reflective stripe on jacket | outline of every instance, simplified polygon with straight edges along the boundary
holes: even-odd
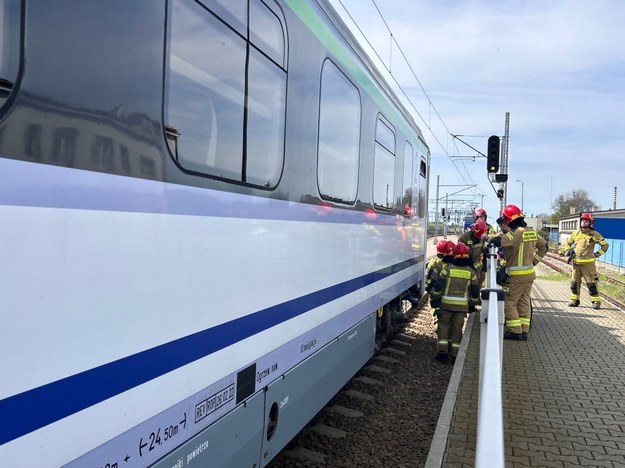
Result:
[[[505,234],[501,237],[501,245],[503,248],[503,256],[506,262],[506,266],[509,276],[521,276],[533,279],[535,275],[534,265],[540,262],[548,250],[547,242],[531,228],[518,227],[512,231]]]
[[[595,261],[595,257],[598,257],[604,254],[609,249],[609,244],[600,233],[590,228],[582,228],[573,232],[566,241],[565,245],[565,249],[570,249],[574,244],[574,250],[575,254],[574,263],[590,263]],[[601,247],[595,254],[594,249],[597,244]]]
[[[474,270],[468,266],[458,266],[450,264],[440,272],[440,278],[444,278],[445,281],[442,290],[434,290],[430,292],[433,297],[441,297],[441,309],[453,312],[467,312],[469,304],[477,305],[479,300],[478,293],[479,289],[477,276]]]

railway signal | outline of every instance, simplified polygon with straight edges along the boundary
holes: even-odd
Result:
[[[498,136],[494,135],[489,137],[487,145],[487,167],[488,173],[494,173],[498,172],[499,168],[500,150],[500,140]]]

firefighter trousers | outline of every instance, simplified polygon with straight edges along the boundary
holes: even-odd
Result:
[[[456,357],[461,343],[463,332],[464,321],[466,316],[466,312],[457,312],[447,311],[439,308],[437,325],[438,353],[445,354],[449,353],[451,357]]]
[[[587,285],[591,301],[600,303],[601,301],[598,290],[598,275],[596,270],[595,261],[585,263],[573,263],[571,275],[571,282],[570,286],[571,290],[571,294],[570,299],[579,303],[580,299],[581,283],[583,278]]]
[[[507,280],[506,286],[508,290],[506,294],[504,307],[506,324],[506,331],[515,334],[527,333],[529,331],[531,314],[531,309],[530,300],[532,287],[535,275],[521,276],[509,276]]]

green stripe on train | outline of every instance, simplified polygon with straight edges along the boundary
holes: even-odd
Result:
[[[356,81],[389,117],[395,124],[401,126],[403,131],[407,134],[417,138],[421,145],[424,142],[411,126],[407,125],[404,118],[398,112],[381,93],[376,85],[357,63],[347,51],[344,45],[334,36],[332,32],[307,2],[300,0],[284,0],[289,7],[319,40],[334,56]]]

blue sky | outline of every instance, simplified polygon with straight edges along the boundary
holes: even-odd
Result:
[[[617,208],[625,208],[625,9],[622,0],[534,0],[520,1],[456,0],[329,0],[349,25],[352,17],[404,90],[421,117],[415,116],[432,152],[430,200],[435,199],[436,179],[440,175],[440,196],[476,184],[476,188],[455,196],[481,205],[482,197],[490,220],[496,218],[499,203],[489,182],[484,158],[451,160],[449,155],[472,156],[476,153],[449,135],[455,134],[485,154],[488,135],[504,135],[506,111],[510,113],[510,129],[507,201],[521,206],[522,187],[525,214],[551,213],[551,199],[579,188],[585,189],[601,209],[612,209],[617,186]],[[422,85],[433,106],[429,105],[420,86]],[[410,68],[402,62],[402,55],[407,57]],[[392,41],[385,21],[393,35]]]

